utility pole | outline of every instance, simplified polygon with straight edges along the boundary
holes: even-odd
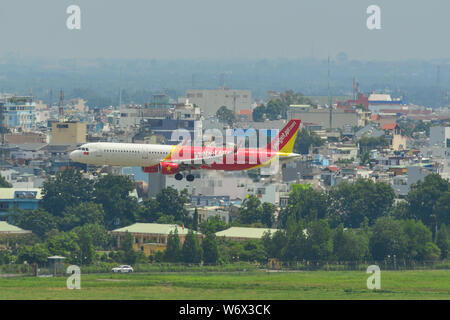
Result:
[[[438,65],[437,68],[437,77],[436,79],[437,93],[438,98],[437,96],[438,107],[442,107],[442,98],[440,84],[440,65]]]
[[[120,67],[119,82],[119,110],[121,109],[122,101],[122,90],[121,86],[122,72],[122,67]]]
[[[59,121],[62,122],[64,121],[64,111],[63,106],[64,96],[64,92],[61,88],[60,92],[59,109]]]
[[[332,99],[330,85],[330,57],[328,54],[328,95],[329,113],[330,111],[329,118],[330,128],[331,130],[333,126],[332,123]]]

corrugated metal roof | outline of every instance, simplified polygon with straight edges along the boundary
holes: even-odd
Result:
[[[0,233],[31,233],[31,231],[25,230],[15,226],[11,225],[4,221],[0,221]]]
[[[279,230],[278,229],[262,228],[237,227],[232,227],[230,228],[216,233],[216,237],[236,238],[261,239],[265,232],[269,232],[272,234]]]
[[[168,235],[171,231],[174,232],[176,228],[179,235],[184,235],[188,233],[189,229],[181,226],[176,225],[172,224],[168,224],[146,223],[136,223],[129,226],[113,230],[112,233],[124,232],[137,233],[163,234]],[[195,234],[199,232],[194,231]]]

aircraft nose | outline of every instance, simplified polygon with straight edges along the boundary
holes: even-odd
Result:
[[[72,161],[76,161],[75,162],[79,160],[80,156],[80,150],[75,150],[71,152],[69,156],[69,157]]]

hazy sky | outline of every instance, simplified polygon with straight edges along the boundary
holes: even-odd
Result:
[[[0,0],[0,54],[15,53],[25,56],[95,58],[205,58],[209,59],[248,58],[303,58],[307,57],[324,58],[329,54],[333,56],[342,51],[346,52],[351,59],[366,59],[398,60],[408,58],[427,59],[450,58],[450,42],[447,36],[450,29],[450,1],[446,0],[224,0],[69,0]],[[381,30],[368,30],[366,26],[366,8],[374,3],[381,8]],[[66,26],[66,8],[73,4],[81,7],[81,30],[68,30]]]

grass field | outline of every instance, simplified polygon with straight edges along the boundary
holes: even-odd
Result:
[[[0,299],[189,299],[199,300],[222,299],[282,299],[287,300],[296,299],[450,299],[450,270],[430,270],[426,271],[381,271],[381,290],[371,291],[366,288],[366,280],[370,275],[360,271],[329,272],[325,271],[297,272],[280,272],[222,273],[182,273],[122,274],[97,274],[81,275],[81,290],[67,290],[65,277],[46,278],[22,277],[0,278]]]

